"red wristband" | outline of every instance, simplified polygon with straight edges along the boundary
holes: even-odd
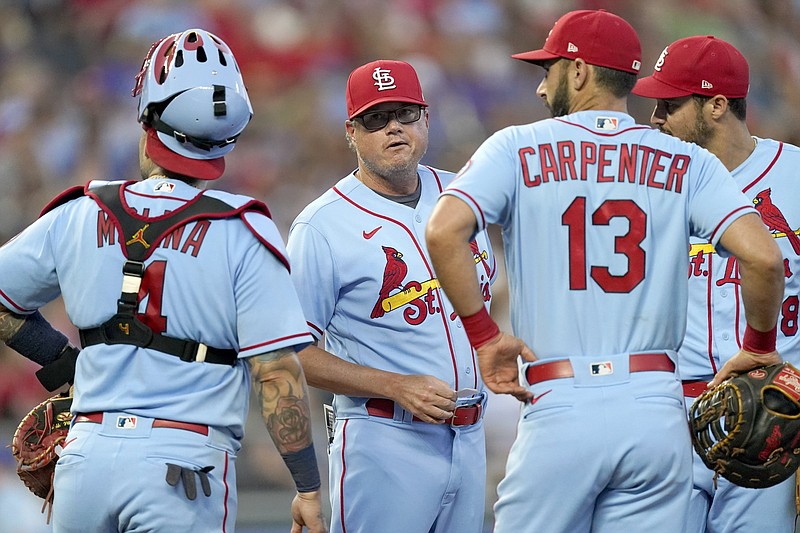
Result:
[[[754,329],[747,325],[744,335],[742,345],[743,350],[759,354],[765,354],[775,351],[776,345],[777,325],[771,330],[767,332],[762,332]]]
[[[494,338],[500,332],[499,328],[489,314],[485,307],[481,307],[481,310],[474,314],[467,317],[462,317],[461,320],[469,340],[473,347],[478,348]]]

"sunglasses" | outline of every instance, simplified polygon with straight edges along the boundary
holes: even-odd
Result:
[[[377,131],[383,129],[393,117],[401,124],[409,124],[418,121],[422,115],[422,107],[418,105],[407,105],[391,111],[384,110],[368,112],[353,118],[364,126],[364,128],[370,131]]]

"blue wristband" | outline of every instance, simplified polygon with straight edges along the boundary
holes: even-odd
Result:
[[[6,341],[7,346],[29,359],[43,366],[53,362],[58,358],[64,348],[69,342],[66,336],[52,327],[50,323],[37,311],[26,317],[25,321],[19,331],[11,338]]]
[[[321,485],[316,456],[313,444],[300,451],[281,455],[293,478],[298,492],[310,492],[318,490]]]

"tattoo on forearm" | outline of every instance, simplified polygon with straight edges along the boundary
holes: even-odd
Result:
[[[0,340],[6,342],[14,336],[21,328],[25,321],[24,317],[19,316],[4,308],[0,309]]]
[[[279,400],[274,412],[265,417],[267,427],[281,453],[294,452],[301,450],[311,444],[310,415],[307,402],[294,396],[288,396]]]
[[[250,362],[254,383],[254,387],[262,412],[262,417],[273,440],[280,453],[289,453],[301,450],[312,443],[310,416],[305,383],[301,366],[291,350],[277,350],[277,351],[252,357]]]

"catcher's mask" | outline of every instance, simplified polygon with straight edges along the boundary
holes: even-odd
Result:
[[[170,35],[153,44],[145,59],[131,95],[139,96],[138,119],[148,130],[154,130],[147,140],[147,154],[159,165],[171,171],[203,179],[217,179],[225,165],[215,164],[202,165],[202,161],[215,161],[231,151],[238,137],[250,121],[253,111],[239,68],[230,49],[218,36],[201,29],[192,29]],[[171,157],[170,152],[181,157]]]
[[[800,371],[788,362],[755,369],[725,381],[715,388],[706,391],[693,402],[690,411],[690,427],[694,447],[706,466],[737,485],[750,488],[763,488],[775,485],[787,479],[800,468]]]

